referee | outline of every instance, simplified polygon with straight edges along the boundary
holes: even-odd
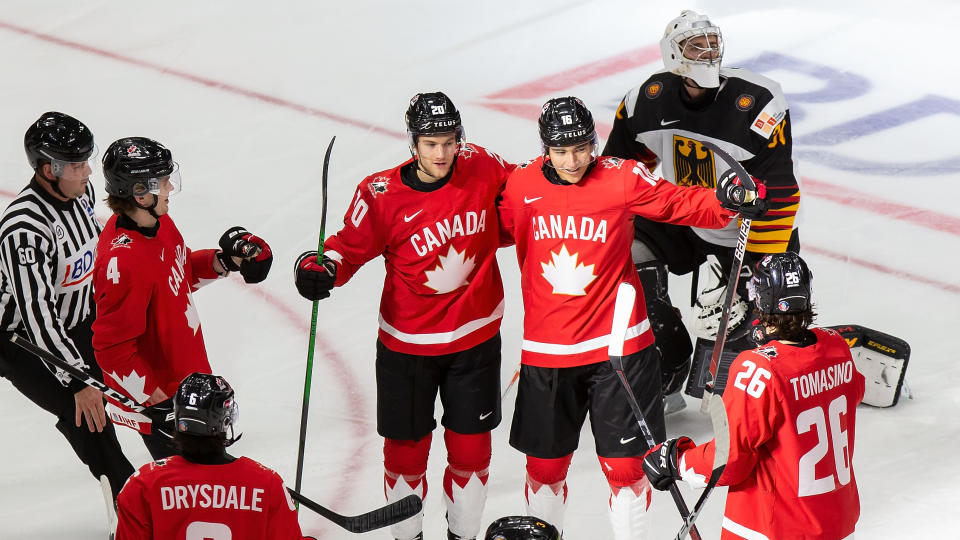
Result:
[[[56,427],[66,438],[77,455],[103,487],[110,520],[115,519],[114,500],[134,468],[123,454],[112,425],[106,418],[102,394],[58,369],[52,368],[9,342],[12,333],[23,335],[47,350],[100,379],[102,374],[95,361],[91,343],[95,308],[92,292],[92,269],[100,227],[94,212],[94,190],[88,179],[91,173],[90,160],[97,155],[93,135],[83,123],[63,113],[47,112],[26,130],[24,141],[26,153],[34,174],[29,183],[15,198],[0,217],[0,373],[31,401],[57,417]]]

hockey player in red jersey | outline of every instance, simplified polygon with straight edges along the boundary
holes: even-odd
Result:
[[[745,273],[765,254],[800,249],[795,219],[801,199],[796,164],[792,157],[791,115],[781,87],[776,81],[742,68],[721,67],[724,47],[720,29],[705,15],[687,9],[669,22],[660,43],[665,67],[628,92],[618,108],[603,154],[643,161],[651,171],[659,164],[662,177],[680,186],[702,185],[712,189],[727,165],[699,141],[711,141],[739,161],[769,194],[770,211],[753,222],[747,242]],[[685,406],[680,389],[687,377],[692,349],[689,333],[673,307],[668,292],[668,271],[679,276],[698,269],[710,254],[718,259],[719,284],[708,282],[694,304],[692,328],[701,339],[712,340],[716,337],[729,270],[738,233],[736,223],[720,230],[662,224],[640,217],[635,219],[634,261],[641,276],[648,311],[663,358],[664,389],[668,396],[668,410],[675,411]],[[732,310],[730,347],[746,349],[747,311],[744,276],[740,281],[737,299]]]
[[[500,240],[494,201],[513,166],[483,147],[464,141],[460,115],[446,94],[438,92],[415,95],[405,115],[412,158],[392,169],[372,174],[361,182],[344,218],[344,228],[326,240],[320,262],[315,251],[302,254],[295,266],[295,282],[300,294],[312,301],[328,297],[333,286],[343,286],[363,264],[383,254],[387,271],[381,300],[376,362],[378,433],[384,437],[385,493],[391,502],[413,493],[423,498],[427,488],[425,475],[432,432],[435,428],[434,405],[438,391],[445,411],[442,418],[448,463],[442,480],[450,538],[475,538],[480,532],[491,453],[490,431],[500,423],[500,322],[504,309],[503,289],[495,255]],[[394,537],[404,540],[422,537],[422,514],[392,527]]]
[[[274,471],[247,457],[235,458],[226,454],[225,449],[238,438],[234,433],[237,407],[232,387],[222,377],[195,372],[184,379],[173,399],[175,430],[174,438],[180,454],[145,465],[129,479],[118,497],[118,524],[116,540],[305,540],[301,532],[294,505],[279,475]]]
[[[238,269],[249,284],[264,280],[272,262],[272,254],[267,243],[240,227],[230,228],[220,239],[220,249],[189,250],[168,212],[169,197],[180,190],[179,171],[170,151],[158,142],[141,137],[119,139],[110,145],[103,158],[108,205],[114,213],[100,235],[94,269],[95,301],[98,315],[93,327],[93,346],[106,382],[140,403],[153,405],[168,399],[185,376],[193,372],[210,372],[198,313],[192,298],[193,290]],[[171,455],[173,451],[168,439],[160,435],[143,437],[151,454],[156,459]]]
[[[805,262],[793,251],[765,256],[758,264],[748,287],[757,317],[750,334],[757,347],[740,353],[732,364],[722,398],[729,425],[729,457],[718,484],[728,486],[721,539],[809,539],[840,540],[852,536],[860,512],[858,492],[852,466],[855,432],[856,408],[864,396],[864,378],[856,369],[847,342],[833,329],[809,328],[814,316],[810,299],[811,275]],[[714,440],[698,446],[685,436],[662,443],[645,457],[643,467],[654,487],[665,490],[674,479],[682,479],[700,488],[713,469]]]
[[[652,175],[642,163],[618,158],[596,156],[597,138],[592,115],[578,98],[566,97],[548,100],[538,122],[544,155],[520,167],[508,179],[499,208],[505,243],[515,243],[521,274],[525,315],[521,373],[509,443],[527,455],[526,511],[562,529],[567,489],[565,479],[573,451],[577,448],[580,429],[588,411],[602,469],[610,485],[610,515],[616,540],[643,538],[650,492],[639,465],[646,446],[614,370],[607,361],[616,289],[624,281],[639,287],[639,279],[629,257],[633,231],[629,221],[635,213],[657,221],[721,229],[737,214],[718,203],[745,212],[762,211],[765,202],[732,181],[722,183],[717,192],[701,187],[683,189]],[[643,303],[639,301],[631,315],[627,340],[624,344],[624,370],[656,439],[665,438],[658,355]],[[734,200],[750,200],[738,205]]]

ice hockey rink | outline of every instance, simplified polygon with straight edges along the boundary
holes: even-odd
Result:
[[[913,347],[907,380],[915,396],[890,409],[859,407],[854,467],[863,505],[857,538],[952,537],[960,524],[959,453],[960,365],[956,342],[960,296],[960,152],[955,135],[960,128],[955,29],[960,25],[960,6],[951,1],[874,2],[632,1],[372,1],[332,2],[227,0],[144,2],[5,0],[0,15],[0,201],[4,206],[31,176],[21,145],[24,129],[44,111],[57,110],[76,116],[93,129],[101,150],[121,136],[144,135],[166,143],[181,166],[184,190],[171,200],[171,213],[191,248],[214,247],[224,229],[241,224],[269,241],[276,255],[272,274],[258,287],[231,278],[195,293],[212,365],[237,389],[244,438],[231,449],[276,469],[293,485],[311,307],[292,287],[292,262],[302,251],[316,248],[321,206],[320,178],[324,147],[337,135],[330,170],[328,232],[336,232],[358,181],[409,157],[402,120],[409,98],[418,91],[445,90],[461,110],[468,138],[516,162],[535,157],[539,149],[535,120],[541,104],[550,97],[576,94],[592,109],[604,138],[621,96],[661,66],[657,44],[666,22],[687,7],[706,12],[722,29],[726,43],[725,65],[749,67],[781,81],[792,110],[794,145],[803,181],[802,253],[811,265],[820,325],[855,323],[899,336]],[[342,514],[359,514],[383,504],[381,439],[375,431],[374,348],[383,265],[375,260],[320,305],[303,493]],[[46,414],[3,381],[0,392],[0,539],[106,539],[101,492]],[[571,540],[608,538],[607,489],[586,427],[570,471],[565,537]],[[513,394],[504,403],[504,423],[496,430],[485,521],[523,512],[523,456],[506,444]],[[522,312],[515,253],[509,248],[499,252],[508,299],[503,325],[503,380],[510,378],[519,358]],[[424,537],[442,539],[445,529],[441,479],[446,455],[438,435],[431,455]],[[668,418],[668,432],[702,441],[713,435],[697,400],[688,398],[689,408]],[[654,494],[652,538],[671,538],[682,524],[668,494]],[[717,490],[699,522],[703,538],[718,538],[725,490]],[[300,518],[304,532],[325,539],[353,537],[305,509]],[[118,427],[125,452],[137,467],[150,458],[135,432]],[[670,278],[675,303],[687,307],[689,279]],[[92,178],[102,199],[102,174]],[[386,529],[366,536],[387,539]],[[691,505],[697,493],[683,488]]]

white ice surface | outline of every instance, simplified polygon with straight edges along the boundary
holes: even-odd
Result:
[[[805,113],[794,125],[794,138],[876,114],[932,94],[954,100],[954,109],[832,144],[796,145],[803,177],[816,183],[804,191],[803,247],[814,276],[821,324],[857,323],[900,336],[913,346],[908,378],[916,398],[889,409],[859,408],[855,468],[863,505],[857,538],[949,537],[957,526],[960,421],[958,352],[951,339],[958,326],[960,239],[957,77],[952,61],[960,8],[950,0],[916,0],[907,4],[825,1],[791,2],[703,1],[487,2],[390,1],[318,2],[186,1],[140,2],[6,0],[0,13],[0,64],[6,72],[0,91],[0,202],[4,203],[30,178],[20,143],[26,126],[46,110],[62,110],[83,119],[95,133],[101,149],[121,136],[144,135],[168,144],[182,168],[185,190],[172,201],[172,215],[193,248],[211,247],[227,227],[242,224],[270,241],[277,256],[270,278],[256,288],[233,281],[212,285],[196,295],[212,365],[237,388],[245,437],[232,449],[270,465],[293,483],[310,309],[292,287],[291,263],[300,252],[317,246],[322,149],[337,134],[330,177],[328,231],[336,231],[358,180],[407,158],[401,115],[414,92],[444,89],[461,108],[469,138],[517,162],[538,152],[534,116],[518,117],[486,108],[500,91],[655,44],[666,22],[686,6],[707,11],[724,28],[729,66],[771,52],[857,76],[870,85],[858,97],[834,102],[790,102]],[[373,355],[382,264],[373,262],[321,306],[304,485],[306,495],[342,513],[357,514],[382,504],[381,440],[375,432]],[[0,539],[104,539],[104,516],[98,487],[53,426],[53,420],[4,382],[0,386]],[[606,487],[587,428],[571,468],[567,539],[607,538]],[[579,94],[607,126],[620,97],[661,65],[655,61],[623,71],[608,69],[586,81],[573,77],[516,98],[533,108],[555,95]],[[485,522],[522,511],[523,458],[506,444],[512,397],[495,438]],[[503,323],[503,379],[509,378],[517,361],[522,313],[514,252],[499,253],[509,300]],[[427,538],[441,538],[445,526],[440,491],[444,454],[438,432],[430,462],[426,520]],[[920,164],[953,159],[942,174],[886,173],[803,158],[812,151],[826,151],[847,162]],[[668,420],[670,434],[710,438],[709,422],[690,398],[688,409]],[[810,74],[781,68],[768,73],[781,81],[788,95],[832,89]],[[656,494],[653,509],[655,538],[672,537],[680,523],[669,495]],[[699,521],[704,538],[718,538],[724,490],[720,490]],[[305,511],[300,518],[305,532],[327,539],[352,536]],[[136,466],[149,458],[134,432],[120,428],[122,444]],[[673,279],[674,301],[684,306],[689,279]]]

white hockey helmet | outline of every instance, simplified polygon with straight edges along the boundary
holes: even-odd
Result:
[[[662,56],[666,69],[674,74],[690,78],[700,86],[706,88],[714,88],[720,86],[719,74],[723,51],[723,40],[719,27],[713,24],[706,15],[702,15],[692,10],[683,10],[680,15],[669,22],[660,43]],[[701,36],[703,39],[690,40]]]

